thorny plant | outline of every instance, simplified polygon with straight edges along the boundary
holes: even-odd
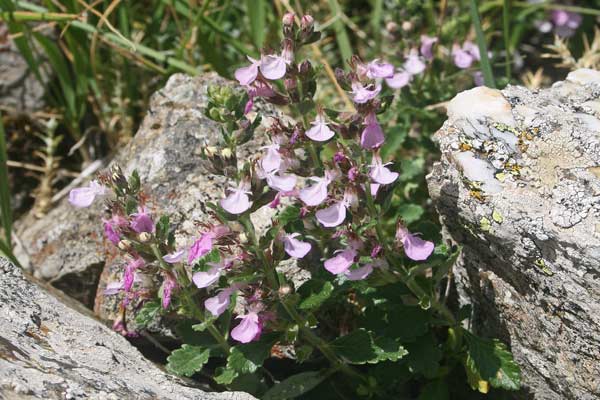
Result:
[[[137,171],[127,179],[117,167],[69,195],[73,206],[88,207],[97,196],[113,192],[106,205],[110,216],[103,221],[106,238],[126,254],[123,280],[107,284],[106,294],[122,293],[122,313],[133,299],[146,299],[135,320],[144,325],[158,315],[177,315],[193,322],[197,336],[209,334],[212,340],[202,345],[186,343],[168,357],[168,367],[176,373],[189,376],[209,371],[215,384],[249,391],[266,399],[296,398],[311,390],[310,396],[333,387],[338,398],[387,398],[429,391],[455,393],[461,388],[451,383],[456,374],[466,377],[470,386],[485,394],[490,386],[517,391],[520,385],[520,373],[504,343],[480,338],[463,328],[460,322],[469,314],[464,308],[457,319],[437,292],[458,252],[443,245],[437,246],[411,232],[400,219],[393,230],[383,225],[382,217],[391,206],[393,187],[398,178],[397,164],[383,162],[379,151],[386,138],[377,118],[393,100],[380,86],[383,78],[394,84],[398,73],[391,64],[377,60],[366,63],[354,56],[349,73],[337,71],[338,84],[350,93],[357,112],[343,113],[314,104],[317,69],[307,60],[299,60],[301,47],[319,39],[311,16],[304,16],[296,27],[294,14],[284,15],[281,51],[266,53],[234,74],[247,93],[241,94],[226,87],[210,88],[206,116],[222,124],[224,149],[217,153],[206,149],[202,157],[211,160],[213,172],[227,177],[232,182],[220,204],[207,204],[215,221],[206,227],[190,248],[176,248],[168,216],[152,216],[148,194],[143,193]],[[290,111],[299,123],[289,123],[276,117],[268,130],[271,141],[257,160],[238,163],[238,148],[253,137],[262,117],[250,118],[255,99],[259,98]],[[269,371],[264,361],[282,354],[304,366],[297,375]],[[249,215],[264,206],[278,210],[268,231],[258,232]],[[304,283],[281,267],[291,260],[311,276]],[[161,288],[154,294],[142,285],[144,275],[161,279]],[[129,334],[123,314],[113,326],[124,334]],[[418,54],[414,54],[413,66],[423,62]],[[463,373],[454,366],[464,365]]]

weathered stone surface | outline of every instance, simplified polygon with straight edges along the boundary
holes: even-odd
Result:
[[[600,72],[581,69],[570,74],[566,81],[557,83],[550,88],[532,92],[522,87],[510,86],[501,92],[485,88],[477,88],[458,94],[448,107],[448,120],[436,135],[442,151],[442,157],[428,177],[430,193],[439,212],[448,237],[463,246],[463,255],[455,269],[460,301],[474,303],[473,329],[485,335],[500,337],[510,345],[523,371],[525,389],[515,397],[521,399],[600,399]]]
[[[242,392],[208,393],[196,387],[191,382],[182,380],[166,373],[146,359],[122,337],[92,318],[82,314],[58,300],[51,294],[25,278],[19,269],[4,259],[0,259],[0,380],[0,399],[87,399],[110,400],[133,399],[164,399],[249,400],[255,398]]]
[[[44,82],[48,81],[43,71],[41,71],[42,83],[37,79],[33,72],[29,70],[27,63],[20,53],[15,43],[8,37],[9,33],[7,27],[4,23],[0,22],[0,105],[6,111],[10,113],[22,113],[40,110],[45,105],[44,98],[45,91]]]
[[[207,104],[207,87],[211,85],[234,85],[214,74],[193,78],[177,73],[170,78],[165,87],[153,95],[148,113],[132,142],[116,156],[116,161],[127,175],[137,168],[147,193],[151,196],[148,206],[154,214],[170,214],[179,246],[189,245],[201,229],[199,225],[210,220],[205,203],[214,202],[223,197],[226,184],[226,178],[211,173],[200,156],[202,147],[217,145],[220,138],[219,125],[204,115],[204,109]],[[23,247],[15,251],[20,258],[29,257],[36,277],[47,281],[90,306],[96,301],[95,308],[98,314],[108,319],[113,319],[114,300],[100,295],[96,299],[96,288],[101,292],[108,280],[114,280],[114,273],[121,270],[119,263],[123,262],[112,245],[104,239],[100,219],[102,215],[102,202],[96,202],[91,208],[75,209],[65,199],[41,220],[31,215],[21,220],[17,228],[17,233],[23,243]],[[243,146],[240,161],[245,161],[258,154],[258,148],[266,143],[266,135],[257,134],[255,138]],[[102,271],[102,282],[98,285],[99,277]],[[264,118],[264,123],[270,124],[269,118]],[[269,108],[264,113],[273,115]]]

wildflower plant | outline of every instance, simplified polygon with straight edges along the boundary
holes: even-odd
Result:
[[[117,167],[86,187],[73,190],[69,199],[75,206],[88,207],[96,197],[112,194],[107,201],[108,217],[103,221],[106,237],[127,255],[122,281],[109,283],[105,294],[123,294],[122,309],[133,298],[143,298],[146,304],[137,313],[137,321],[143,325],[158,315],[176,315],[193,323],[194,334],[204,340],[187,342],[168,357],[169,370],[189,377],[200,371],[211,376],[213,385],[244,390],[266,399],[284,399],[328,393],[329,398],[388,398],[435,390],[450,394],[461,390],[459,385],[450,384],[458,375],[483,394],[491,387],[516,390],[520,387],[520,373],[504,343],[480,338],[462,327],[461,321],[469,316],[467,308],[454,315],[439,288],[458,253],[445,245],[438,245],[410,229],[403,220],[387,221],[402,165],[384,160],[380,150],[387,139],[378,117],[390,106],[397,73],[419,74],[425,66],[416,53],[400,71],[380,60],[365,62],[354,56],[350,72],[337,71],[338,84],[352,96],[355,112],[339,112],[314,103],[318,70],[310,61],[300,59],[302,47],[319,39],[311,16],[284,15],[283,40],[279,51],[268,51],[236,71],[235,76],[245,91],[236,92],[228,88],[210,88],[206,116],[222,124],[224,149],[219,154],[206,150],[202,156],[211,162],[214,172],[226,176],[230,183],[218,204],[206,204],[212,211],[213,222],[205,227],[189,248],[176,248],[168,216],[151,215],[137,172],[126,178]],[[267,131],[270,141],[254,159],[238,161],[238,148],[253,137],[262,119],[251,112],[258,97],[290,113],[291,119],[275,118]],[[272,208],[274,215],[270,228],[259,232],[250,216],[261,207]],[[148,274],[162,283],[157,293],[148,293],[135,283]],[[114,324],[116,329],[129,334],[122,318]],[[291,359],[299,366],[289,367],[281,358]],[[426,56],[432,42],[429,38],[422,53]],[[291,263],[304,273],[291,272]],[[386,79],[390,88],[381,87]]]

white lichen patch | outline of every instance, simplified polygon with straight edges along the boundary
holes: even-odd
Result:
[[[582,85],[591,84],[600,84],[600,71],[586,68],[582,68],[577,70],[570,72],[567,76],[566,80],[575,83]]]
[[[500,91],[481,86],[461,92],[450,101],[447,108],[448,121],[452,122],[461,119],[467,119],[471,121],[480,121],[489,120],[505,124],[512,127],[516,126],[512,113],[511,107]]]
[[[462,172],[465,177],[471,181],[481,183],[481,188],[487,193],[492,194],[500,192],[502,189],[502,185],[495,177],[496,169],[487,161],[477,158],[473,152],[467,151],[465,152],[455,152],[453,155],[458,167]]]

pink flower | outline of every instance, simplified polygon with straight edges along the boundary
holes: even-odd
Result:
[[[474,57],[468,52],[462,48],[460,48],[457,44],[453,44],[452,53],[454,63],[458,68],[465,69],[470,67],[474,61]]]
[[[378,154],[374,154],[372,159],[372,163],[370,166],[371,171],[369,175],[374,182],[384,185],[393,183],[397,179],[399,175],[398,173],[390,171],[386,166],[392,163],[383,164],[381,159]]]
[[[206,271],[197,272],[192,275],[192,280],[198,288],[205,288],[217,282],[221,274],[221,272],[224,267],[223,263],[210,263],[210,262],[206,264],[211,267]]]
[[[131,228],[136,232],[139,233],[145,232],[150,233],[154,232],[155,226],[150,215],[145,207],[140,207],[137,213],[132,214],[133,219],[130,224]]]
[[[288,192],[293,190],[295,186],[297,179],[296,175],[287,175],[275,174],[275,171],[270,171],[266,176],[266,180],[269,187],[279,192]]]
[[[420,52],[423,57],[427,60],[429,60],[433,59],[433,55],[432,50],[434,44],[438,41],[438,37],[430,37],[426,35],[421,35],[421,41]]]
[[[184,257],[185,253],[185,250],[179,250],[165,255],[164,257],[163,255],[163,260],[168,263],[173,264],[180,262]]]
[[[369,112],[366,117],[364,121],[366,125],[361,135],[360,143],[363,148],[368,149],[373,149],[378,147],[382,145],[385,139],[383,132],[380,126],[377,121],[376,115],[372,112]]]
[[[463,44],[462,49],[470,54],[473,58],[475,60],[479,61],[481,57],[480,56],[480,52],[479,47],[472,42],[470,41],[465,41]]]
[[[326,270],[333,274],[338,274],[343,273],[348,270],[353,263],[357,255],[356,249],[350,248],[336,252],[337,255],[329,259],[324,262],[324,266]]]
[[[218,293],[217,295],[206,299],[204,303],[205,307],[213,316],[217,317],[221,315],[229,307],[231,295],[234,290],[233,288],[226,288]]]
[[[404,64],[404,68],[406,72],[407,72],[411,75],[416,75],[421,73],[425,70],[426,66],[425,64],[419,56],[415,49],[409,55],[406,60]]]
[[[129,292],[134,282],[137,269],[144,267],[145,263],[143,259],[139,257],[130,261],[129,261],[125,268],[124,272],[123,281],[123,291]]]
[[[347,205],[344,201],[340,201],[335,203],[327,208],[319,210],[315,214],[318,221],[320,223],[325,227],[335,227],[343,223],[346,217],[346,209]]]
[[[317,183],[313,185],[300,190],[299,195],[300,199],[308,206],[316,206],[320,204],[327,199],[328,191],[328,184],[331,183],[331,174],[326,171],[325,177],[310,177],[309,179]]]
[[[301,241],[295,238],[301,235],[298,233],[293,233],[291,234],[287,234],[283,237],[284,249],[286,253],[290,256],[294,258],[302,258],[308,254],[312,247],[310,243]]]
[[[237,319],[241,319],[241,321],[231,332],[231,337],[235,340],[242,343],[248,343],[255,340],[258,340],[262,331],[262,324],[257,313],[255,312],[249,312],[245,315],[236,317]]]
[[[103,221],[104,231],[105,235],[109,241],[111,241],[114,245],[118,245],[120,241],[120,236],[119,234],[108,220],[104,220],[106,221]]]
[[[379,59],[375,59],[367,64],[366,71],[366,76],[371,79],[382,78],[387,78],[391,77],[394,73],[394,67],[389,63],[383,62],[379,62]]]
[[[389,87],[393,89],[399,89],[409,84],[409,83],[412,78],[411,74],[403,70],[399,70],[391,77],[386,79],[386,82]]]
[[[430,256],[434,249],[434,245],[433,242],[423,240],[416,235],[410,232],[406,228],[401,225],[399,225],[396,232],[396,239],[402,242],[405,254],[411,259],[417,261],[421,261],[425,260]]]
[[[321,142],[326,141],[332,138],[335,133],[328,127],[325,119],[323,113],[318,113],[315,120],[311,123],[312,127],[305,132],[306,136],[315,141]]]
[[[378,95],[381,90],[381,85],[377,84],[373,89],[367,89],[373,85],[371,85],[364,87],[358,82],[352,82],[352,91],[354,103],[363,104],[373,99]]]
[[[241,214],[248,210],[251,207],[252,203],[249,199],[248,194],[252,194],[248,190],[250,187],[250,185],[242,180],[237,187],[230,187],[229,190],[231,192],[230,195],[220,201],[221,207],[226,211],[231,214]]]
[[[119,281],[114,281],[107,283],[106,287],[104,291],[104,295],[112,295],[116,294],[123,289],[124,284],[123,280]]]
[[[162,304],[163,309],[167,309],[169,306],[171,301],[171,297],[173,289],[177,287],[177,283],[174,277],[169,274],[165,279],[163,283],[163,287]]]
[[[372,196],[375,198],[381,185],[379,184],[377,184],[371,183],[369,188]]]
[[[267,55],[261,57],[260,66],[260,71],[264,77],[270,80],[276,80],[281,78],[285,75],[286,71],[287,61],[283,56],[277,55]]]
[[[252,63],[246,67],[238,68],[235,72],[235,77],[241,85],[245,86],[249,85],[254,82],[258,74],[258,70],[260,63],[260,61],[247,56],[248,60]]]
[[[278,171],[282,163],[282,158],[279,152],[279,144],[271,144],[262,148],[267,150],[266,155],[261,158],[260,163],[261,167],[265,172]]]
[[[352,182],[356,181],[356,180],[359,175],[359,170],[355,165],[348,170],[347,175],[348,179]]]
[[[106,191],[106,188],[98,183],[95,179],[89,183],[88,187],[84,187],[72,189],[69,194],[69,202],[74,206],[80,208],[89,207],[93,202],[96,196],[104,195]]]
[[[367,278],[372,272],[373,268],[372,264],[367,264],[362,267],[355,269],[347,269],[344,273],[344,274],[348,280],[353,281],[363,280]]]
[[[554,24],[555,28],[555,32],[558,36],[563,37],[569,37],[573,35],[575,31],[580,25],[582,21],[582,17],[580,14],[566,11],[562,10],[554,10],[551,14],[551,19]]]

